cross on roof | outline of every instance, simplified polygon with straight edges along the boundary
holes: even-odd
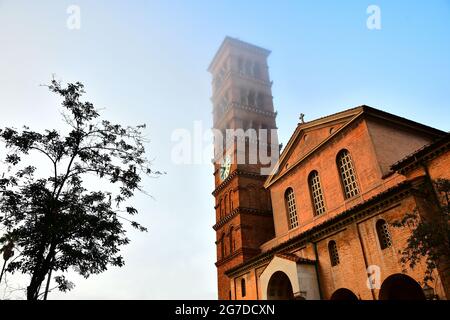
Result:
[[[304,116],[305,118],[305,114],[301,113],[299,119],[301,123],[305,123]]]

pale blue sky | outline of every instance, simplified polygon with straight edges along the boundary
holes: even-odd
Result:
[[[297,123],[299,113],[304,112],[308,120],[362,104],[370,105],[448,131],[450,89],[450,0],[417,1],[326,1],[44,1],[0,0],[0,127],[27,124],[36,129],[59,126],[57,102],[41,84],[49,81],[53,73],[62,81],[80,81],[85,84],[90,101],[103,110],[105,117],[127,124],[148,123],[151,142],[147,153],[158,169],[167,171],[168,175],[155,180],[146,180],[146,187],[155,199],[140,195],[135,199],[141,211],[139,221],[150,228],[147,234],[129,233],[133,242],[122,250],[128,262],[124,268],[111,270],[87,280],[75,278],[77,287],[69,294],[51,294],[55,298],[127,298],[131,299],[180,298],[216,298],[215,236],[211,227],[214,223],[212,165],[176,165],[171,162],[171,133],[177,128],[193,129],[194,121],[202,121],[205,129],[212,127],[210,95],[211,77],[205,70],[226,34],[273,50],[269,60],[280,141],[286,143]],[[381,30],[370,30],[366,28],[367,8],[372,3],[381,8]],[[81,7],[81,30],[70,30],[66,27],[67,7],[73,4]]]

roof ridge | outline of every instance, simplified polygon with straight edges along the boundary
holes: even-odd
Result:
[[[365,105],[361,105],[359,106],[358,106],[342,110],[325,116],[322,116],[312,120],[304,122],[305,123],[298,123],[298,126],[301,126],[307,124],[311,124],[315,122],[320,122],[318,121],[323,120],[329,118],[334,117],[341,114],[347,113],[351,111],[355,111],[359,109],[365,110],[363,109],[366,107],[372,108],[370,107]]]

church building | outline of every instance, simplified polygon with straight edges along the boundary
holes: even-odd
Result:
[[[302,116],[290,139],[279,156],[276,167],[268,174],[262,173],[263,163],[249,161],[250,144],[256,144],[256,150],[267,150],[270,154],[278,144],[276,137],[262,140],[260,136],[243,138],[245,149],[237,147],[239,138],[224,136],[224,147],[214,162],[216,224],[212,227],[216,231],[218,290],[218,297],[223,300],[338,299],[386,300],[399,299],[426,299],[431,287],[434,298],[450,299],[450,268],[441,266],[436,272],[433,283],[424,284],[423,279],[426,267],[423,261],[414,268],[405,268],[400,261],[401,253],[411,232],[409,228],[392,227],[393,222],[416,210],[422,215],[432,214],[436,204],[429,203],[435,192],[432,181],[439,179],[450,179],[450,135],[446,132],[367,106],[363,105],[314,120],[305,122]],[[267,59],[271,51],[227,36],[208,67],[212,77],[213,127],[223,133],[231,129],[276,131],[276,114],[273,103]],[[243,153],[245,161],[237,161]]]

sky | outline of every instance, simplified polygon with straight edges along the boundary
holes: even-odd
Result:
[[[449,132],[450,100],[450,0],[410,1],[355,0],[351,1],[251,1],[114,1],[62,0],[46,1],[0,0],[0,127],[29,125],[32,129],[60,128],[59,100],[41,85],[49,83],[53,75],[63,82],[81,81],[86,87],[86,99],[102,110],[103,117],[127,125],[148,124],[146,134],[151,140],[146,149],[155,169],[168,172],[163,177],[144,180],[145,188],[153,197],[137,194],[135,198],[136,207],[140,210],[138,221],[149,228],[149,233],[129,232],[131,243],[122,249],[127,264],[122,268],[112,268],[87,280],[71,274],[76,286],[70,293],[51,292],[49,299],[215,299],[217,295],[215,260],[214,199],[211,194],[214,187],[212,163],[176,164],[171,156],[174,145],[172,134],[179,129],[192,131],[199,123],[205,132],[212,127],[211,78],[206,69],[225,36],[235,37],[271,50],[269,65],[280,140],[285,145],[296,126],[301,112],[307,121],[363,104],[369,105]],[[380,29],[369,29],[366,24],[372,13],[366,11],[370,5],[376,5],[380,13]],[[80,28],[74,28],[71,6],[79,8]]]

